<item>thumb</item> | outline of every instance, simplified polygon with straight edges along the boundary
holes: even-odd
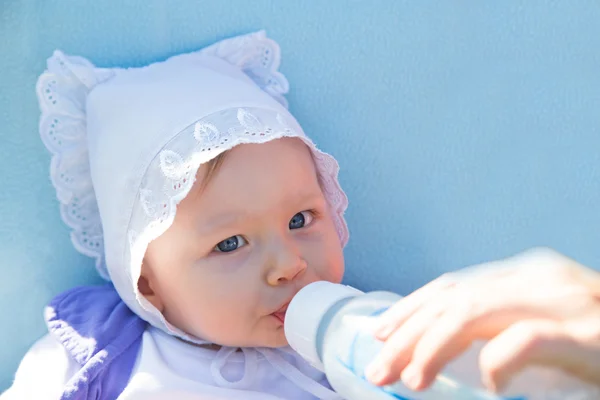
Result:
[[[526,367],[532,365],[542,365],[560,368],[571,373],[582,361],[582,357],[587,358],[583,349],[573,340],[560,323],[547,320],[525,320],[513,324],[490,341],[481,351],[479,361],[483,381],[489,389],[498,392],[502,391],[513,376]]]

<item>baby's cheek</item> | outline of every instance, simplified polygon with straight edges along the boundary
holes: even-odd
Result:
[[[239,309],[221,309],[221,314],[215,318],[211,318],[210,322],[205,321],[204,328],[208,338],[215,343],[227,346],[247,346],[258,345],[250,341],[255,337],[256,321],[250,321],[248,316],[252,313]]]
[[[227,297],[219,297],[204,301],[202,308],[202,315],[203,319],[206,323],[210,323],[210,327],[214,329],[222,328],[226,330],[232,330],[241,329],[247,322],[249,311],[248,307],[252,300],[231,294]]]
[[[188,308],[187,322],[191,329],[193,334],[201,338],[218,343],[229,335],[229,332],[235,331],[235,322],[231,317],[231,310],[224,307],[216,301],[207,301],[192,308]]]
[[[318,274],[320,275],[320,279],[335,283],[340,283],[343,277],[344,271],[344,265],[343,254],[340,246],[330,242],[319,249],[321,256],[317,263],[319,266]]]
[[[344,266],[343,257],[341,256],[332,261],[331,275],[332,275],[330,281],[336,283],[340,283],[342,280],[344,273]]]

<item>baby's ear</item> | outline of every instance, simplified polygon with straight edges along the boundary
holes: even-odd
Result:
[[[156,309],[162,313],[164,307],[159,295],[154,284],[155,280],[152,270],[147,264],[146,262],[143,262],[140,276],[138,280],[138,290]]]

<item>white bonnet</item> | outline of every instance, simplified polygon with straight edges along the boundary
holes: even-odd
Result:
[[[100,275],[113,283],[120,296],[132,310],[153,325],[185,339],[200,342],[174,327],[138,292],[137,286],[142,260],[148,244],[167,230],[174,218],[177,205],[191,189],[199,166],[240,143],[261,143],[282,137],[300,137],[312,151],[326,198],[331,209],[341,243],[345,245],[348,239],[348,231],[343,215],[348,203],[337,179],[338,165],[334,158],[318,150],[288,111],[285,96],[289,83],[279,71],[280,49],[263,31],[225,40],[198,51],[180,55],[142,68],[97,68],[84,58],[65,55],[57,50],[48,61],[47,69],[38,80],[37,91],[41,109],[40,131],[43,141],[52,154],[51,176],[60,204],[62,218],[71,229],[71,239],[77,250],[95,259]]]

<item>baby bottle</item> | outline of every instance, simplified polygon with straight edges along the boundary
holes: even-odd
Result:
[[[435,381],[427,390],[416,392],[410,390],[399,381],[388,386],[380,387],[371,384],[365,379],[364,371],[366,367],[382,349],[383,343],[373,337],[370,328],[375,318],[399,300],[401,296],[388,292],[376,292],[364,293],[349,286],[320,281],[307,285],[294,297],[287,310],[284,327],[286,337],[291,347],[316,368],[325,373],[333,389],[347,400],[369,399],[374,400],[402,399],[409,400],[450,400],[454,399],[469,400],[498,400],[503,398],[482,389],[464,384],[467,379],[452,375],[444,370],[437,377]],[[477,365],[477,359],[463,360]]]

